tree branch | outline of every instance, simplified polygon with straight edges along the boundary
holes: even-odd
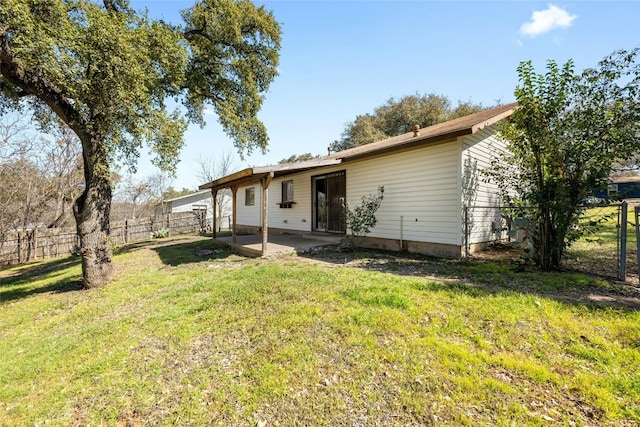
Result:
[[[114,0],[104,0],[103,2],[105,7],[108,11],[115,12],[115,13],[119,12],[119,10],[116,4],[116,1]]]
[[[1,83],[0,89],[7,89],[22,97],[27,96],[34,96],[48,106],[57,116],[80,136],[86,134],[85,130],[87,127],[84,119],[69,100],[63,96],[62,91],[46,77],[44,71],[37,69],[24,69],[15,59],[6,35],[0,35],[0,75],[6,80]]]

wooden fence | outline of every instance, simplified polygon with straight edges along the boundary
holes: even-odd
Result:
[[[35,260],[69,255],[75,251],[79,244],[79,240],[75,227],[67,227],[65,228],[40,228],[9,233],[4,240],[0,242],[0,265],[17,264]],[[153,217],[115,221],[111,223],[110,236],[112,244],[121,245],[149,240],[157,236],[167,235],[172,236],[186,234],[194,234],[205,231],[209,226],[201,215],[193,212],[180,212]]]

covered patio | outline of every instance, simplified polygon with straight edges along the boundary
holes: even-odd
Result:
[[[342,160],[337,158],[322,158],[302,162],[276,165],[263,167],[248,168],[200,186],[200,190],[210,189],[212,195],[213,211],[213,237],[215,241],[229,245],[232,249],[241,253],[252,256],[264,256],[307,249],[311,247],[338,243],[340,238],[333,236],[318,236],[312,233],[306,234],[277,234],[270,235],[268,230],[269,204],[269,186],[274,178],[307,170],[333,165],[340,164]],[[237,194],[239,187],[259,182],[262,193],[261,219],[260,234],[250,235],[237,235]],[[217,192],[227,188],[231,189],[232,197],[232,220],[230,237],[218,237],[216,232],[217,228],[216,217],[216,196]]]
[[[340,237],[324,236],[319,236],[311,234],[272,234],[268,236],[267,249],[263,251],[263,246],[262,235],[256,234],[251,235],[242,235],[236,236],[236,241],[232,244],[232,236],[220,237],[213,238],[215,242],[223,244],[229,247],[234,251],[243,255],[256,257],[271,256],[282,254],[304,252],[314,248],[334,244],[338,244],[342,241]]]

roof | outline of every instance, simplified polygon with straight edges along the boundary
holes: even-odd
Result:
[[[341,159],[334,159],[325,157],[301,162],[281,164],[270,166],[247,168],[221,178],[199,186],[199,189],[216,189],[229,187],[231,185],[241,185],[239,184],[254,182],[270,175],[271,178],[286,175],[293,173],[341,163]]]
[[[610,180],[611,183],[640,183],[640,176],[620,176],[616,177],[612,177]]]
[[[196,192],[185,195],[172,198],[168,199],[165,199],[164,202],[171,202],[180,200],[195,196],[196,195],[204,194],[209,195],[210,192],[206,190],[202,190],[197,192]]]
[[[411,132],[372,143],[337,152],[324,157],[301,162],[291,163],[260,167],[248,168],[202,185],[198,189],[217,189],[254,182],[267,177],[277,177],[303,171],[342,163],[347,161],[393,151],[406,149],[475,133],[511,115],[517,104],[512,103],[485,110],[466,116],[430,126],[419,130],[418,135]]]
[[[408,148],[412,146],[454,138],[460,136],[472,134],[511,115],[517,104],[513,103],[489,109],[476,113],[430,126],[419,130],[419,134],[415,137],[413,131],[404,134],[368,144],[359,146],[332,154],[328,157],[348,159]]]

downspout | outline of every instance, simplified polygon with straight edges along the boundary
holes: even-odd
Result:
[[[464,216],[464,242],[465,254],[465,258],[469,257],[470,248],[469,237],[469,217],[468,206],[464,206],[463,208]]]

